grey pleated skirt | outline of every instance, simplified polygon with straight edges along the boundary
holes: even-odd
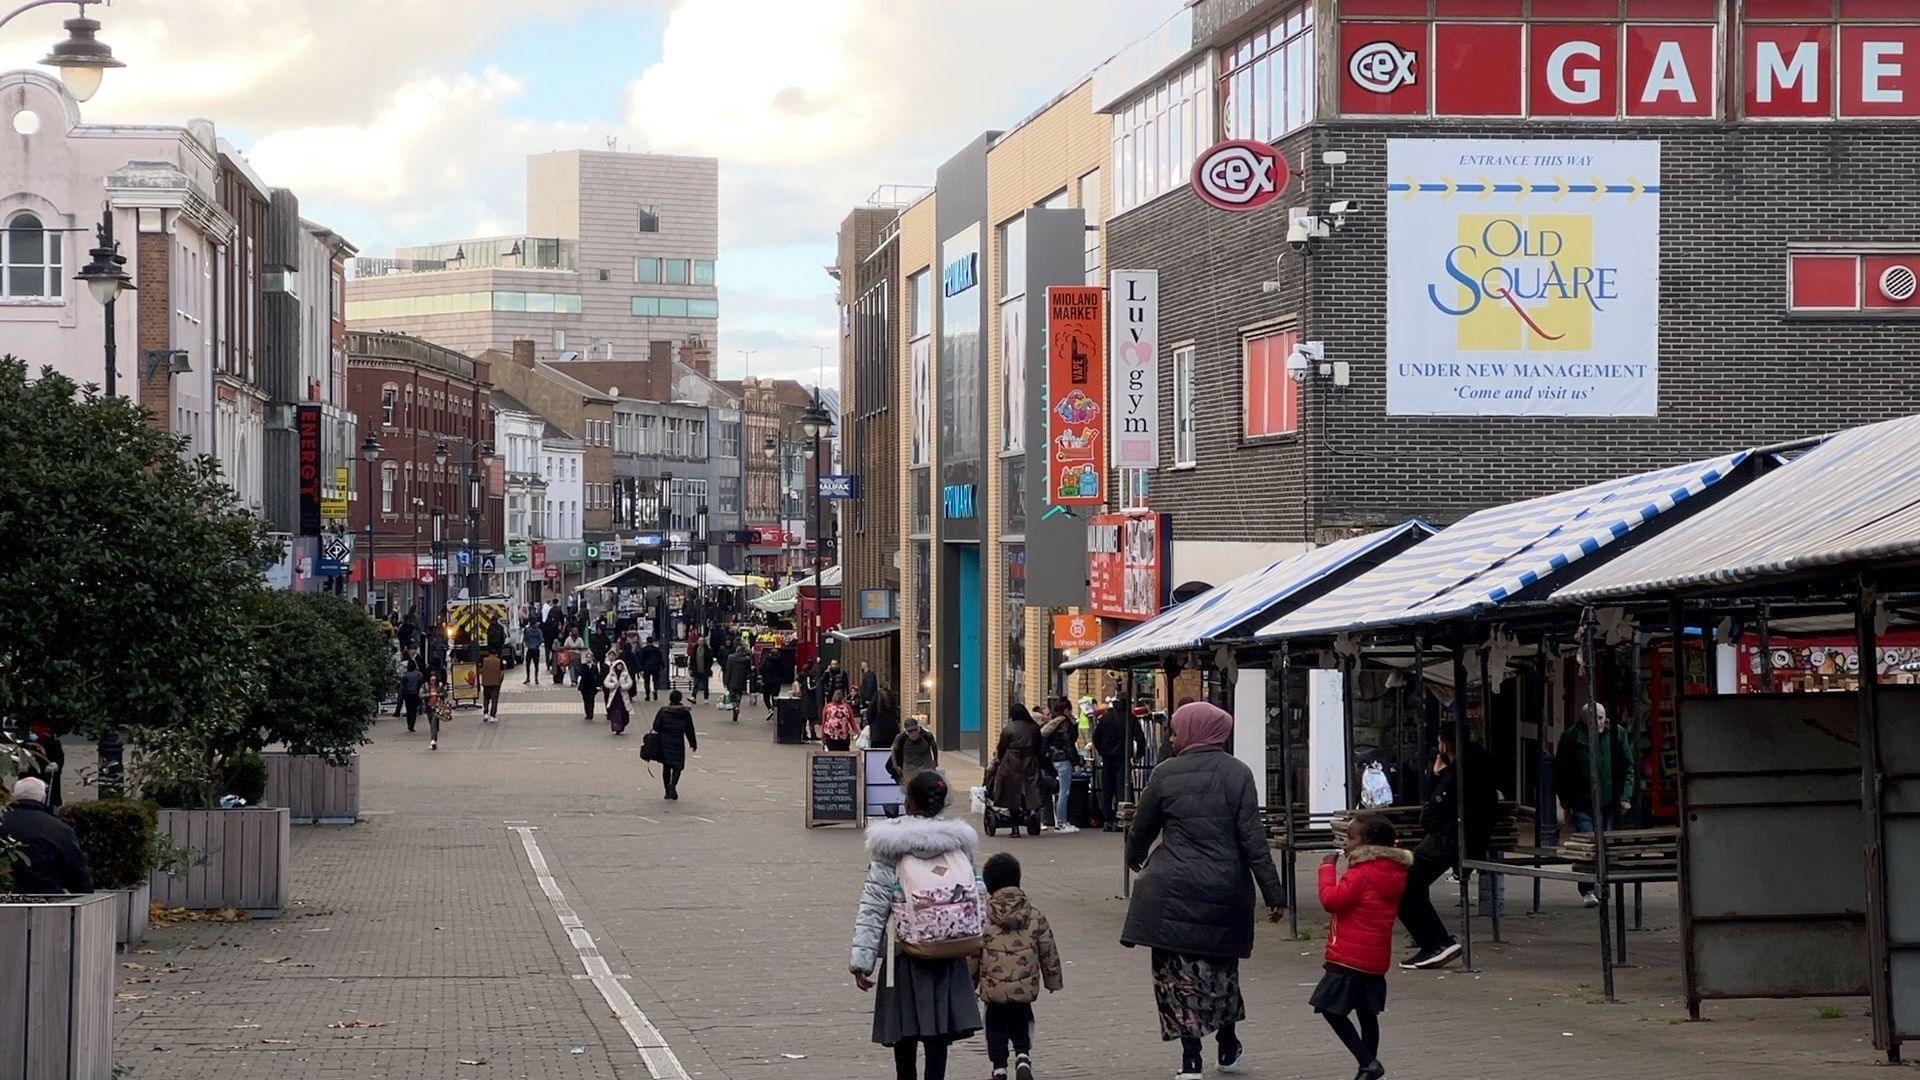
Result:
[[[982,1028],[982,1019],[965,958],[926,960],[896,953],[894,986],[886,986],[884,965],[879,971],[875,993],[873,1042],[890,1047],[905,1039],[928,1038],[964,1039]]]

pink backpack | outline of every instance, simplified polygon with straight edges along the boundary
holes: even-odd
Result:
[[[894,934],[901,952],[928,960],[977,955],[984,947],[986,892],[965,851],[952,850],[930,860],[904,855],[896,865],[897,884],[892,907]]]

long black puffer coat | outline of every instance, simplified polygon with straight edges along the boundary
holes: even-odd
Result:
[[[1040,771],[1045,765],[1044,739],[1037,723],[1024,715],[1009,719],[1002,727],[987,782],[992,803],[1000,810],[1017,814],[1040,813],[1047,802],[1041,787]]]
[[[1138,870],[1121,943],[1213,958],[1245,958],[1252,955],[1255,881],[1269,907],[1285,903],[1285,893],[1269,847],[1260,812],[1253,773],[1247,766],[1219,748],[1196,748],[1158,765],[1140,796],[1126,842],[1127,862]]]
[[[684,769],[688,748],[697,751],[697,741],[692,713],[685,705],[670,705],[658,709],[652,728],[660,737],[661,765]]]

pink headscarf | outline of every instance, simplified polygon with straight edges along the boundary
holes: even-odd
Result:
[[[1177,709],[1172,718],[1172,725],[1179,755],[1199,749],[1223,747],[1231,736],[1233,729],[1233,717],[1219,707],[1207,702],[1192,702]]]

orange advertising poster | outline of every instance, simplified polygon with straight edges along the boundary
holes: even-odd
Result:
[[[1053,615],[1053,627],[1054,647],[1063,650],[1077,650],[1090,648],[1099,644],[1101,640],[1100,624],[1098,618],[1088,615],[1077,615]]]
[[[1107,465],[1107,395],[1105,341],[1105,291],[1098,287],[1054,286],[1047,288],[1048,336],[1048,503],[1058,506],[1097,506],[1105,502]]]

